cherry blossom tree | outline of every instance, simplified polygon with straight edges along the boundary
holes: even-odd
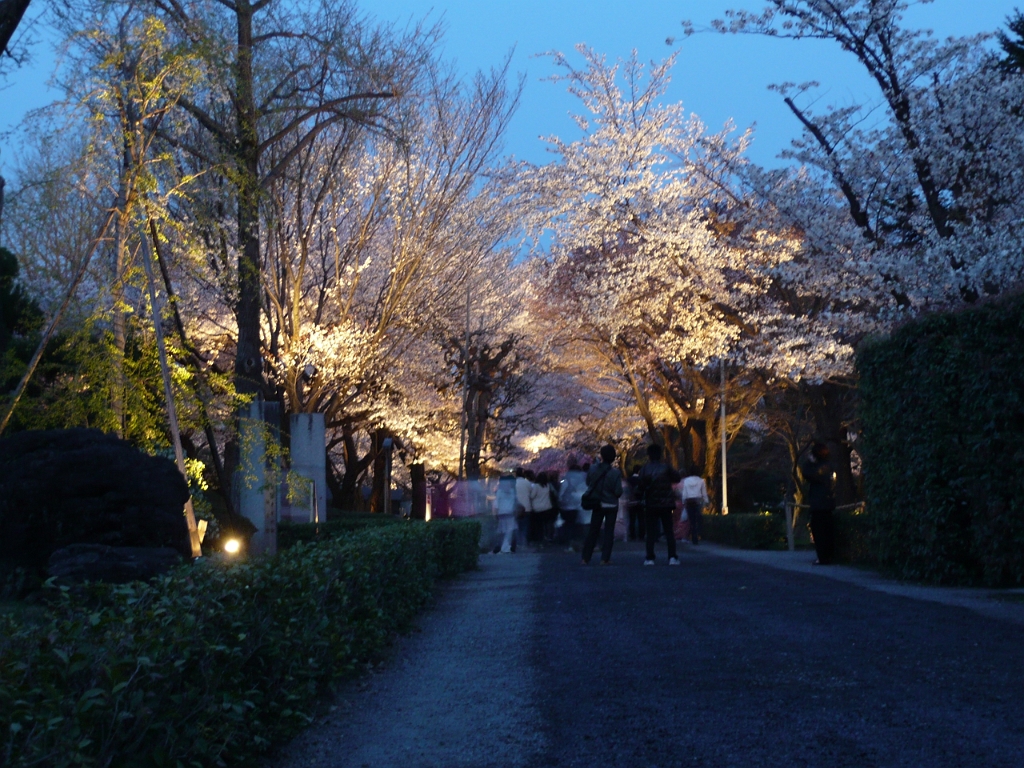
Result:
[[[1018,287],[1023,273],[1020,154],[1023,135],[1020,109],[1022,81],[1012,68],[998,61],[988,45],[989,35],[935,40],[928,32],[906,28],[902,16],[910,4],[902,0],[866,1],[772,0],[762,12],[734,11],[715,25],[720,32],[831,41],[855,57],[877,88],[877,97],[864,103],[822,107],[813,83],[775,85],[803,133],[782,156],[794,164],[770,171],[749,165],[740,173],[760,228],[792,236],[797,255],[771,272],[790,318],[831,327],[837,343],[847,350],[869,335],[885,333],[898,323],[923,312],[952,309]],[[810,369],[798,385],[814,415],[818,436],[829,440],[841,471],[841,485],[852,494],[852,478],[847,472],[852,446],[846,435],[853,429],[851,358],[845,354],[830,368]]]
[[[530,208],[526,219],[538,245],[548,240],[546,284],[552,306],[560,307],[576,326],[575,339],[592,347],[631,399],[653,439],[670,442],[678,460],[701,463],[709,475],[716,469],[714,446],[719,434],[720,366],[727,361],[730,424],[726,428],[733,437],[757,405],[771,376],[798,377],[844,365],[850,354],[827,324],[794,316],[779,292],[774,272],[798,256],[797,238],[765,227],[751,213],[752,204],[741,184],[747,135],[734,136],[731,126],[711,135],[695,116],[686,117],[681,105],[661,104],[674,58],[647,68],[636,57],[614,64],[580,46],[585,66],[577,71],[562,54],[552,54],[562,79],[587,110],[575,119],[583,138],[573,142],[548,139],[557,161],[544,166],[515,168]]]
[[[878,89],[877,102],[819,109],[801,105],[816,84],[776,86],[804,131],[784,157],[797,161],[798,168],[760,174],[755,183],[782,216],[776,225],[796,227],[808,258],[787,282],[807,294],[831,295],[830,305],[850,326],[845,335],[853,338],[880,327],[864,320],[865,314],[879,315],[884,327],[912,313],[951,308],[1019,284],[1024,266],[1021,246],[1021,175],[1018,169],[1022,140],[1021,79],[1001,68],[981,35],[937,41],[928,32],[904,28],[903,15],[909,4],[903,0],[822,2],[809,0],[773,0],[761,14],[736,10],[716,26],[722,31],[798,39],[831,40],[856,57]]]
[[[505,67],[463,83],[443,64],[428,65],[416,88],[410,88],[397,139],[347,125],[335,126],[294,154],[294,166],[270,184],[267,204],[266,347],[273,364],[273,380],[290,412],[323,412],[345,470],[338,491],[344,500],[354,499],[357,480],[372,463],[384,433],[395,438],[409,456],[419,456],[426,448],[425,434],[447,433],[452,415],[437,398],[438,372],[443,366],[442,329],[462,327],[467,286],[484,296],[479,275],[504,272],[509,262],[497,249],[512,227],[505,196],[495,182],[488,183],[484,173],[495,160],[500,138],[517,100],[518,89],[509,86]],[[458,427],[451,433],[458,446]]]

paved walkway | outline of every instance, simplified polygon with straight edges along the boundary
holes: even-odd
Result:
[[[436,605],[422,616],[417,633],[399,640],[382,669],[346,687],[328,717],[310,728],[270,765],[280,768],[313,766],[387,768],[507,766],[519,768],[544,750],[535,676],[530,665],[533,590],[542,559],[539,555],[481,557],[481,568],[445,586]]]
[[[444,588],[435,606],[421,617],[420,631],[400,640],[384,667],[344,690],[333,711],[266,764],[267,768],[326,767],[569,766],[736,766],[824,766],[924,768],[931,766],[1024,767],[1024,603],[1020,594],[898,585],[856,568],[810,566],[811,552],[742,552],[707,546],[683,549],[681,567],[665,566],[662,546],[656,568],[643,567],[641,547],[617,544],[612,567],[580,566],[576,555],[552,552],[481,557],[481,568]]]
[[[935,587],[903,583],[886,578],[871,570],[845,565],[823,566],[812,565],[814,557],[813,551],[799,550],[794,552],[742,550],[702,543],[696,550],[764,566],[838,580],[867,589],[910,598],[966,608],[986,616],[1024,625],[1024,589],[998,589]]]

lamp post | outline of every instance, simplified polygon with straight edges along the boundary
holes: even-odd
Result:
[[[721,479],[722,485],[722,515],[728,515],[727,459],[726,409],[726,360],[724,354],[721,360],[721,457],[722,475]]]
[[[467,278],[466,297],[466,321],[464,355],[464,381],[462,407],[460,422],[460,441],[459,470],[458,475],[460,479],[465,477],[465,462],[467,445],[468,415],[470,362],[469,358],[470,344],[471,304],[471,284]]]

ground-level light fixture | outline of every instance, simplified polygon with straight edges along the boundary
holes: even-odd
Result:
[[[230,555],[235,555],[239,553],[241,549],[241,542],[236,538],[231,538],[226,541],[223,548],[226,553]]]

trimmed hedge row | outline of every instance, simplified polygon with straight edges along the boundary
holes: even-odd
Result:
[[[379,514],[344,514],[322,523],[280,523],[278,529],[278,551],[290,548],[299,542],[310,543],[335,539],[348,534],[370,528],[378,528],[384,526],[407,524],[411,522],[398,517]]]
[[[38,626],[23,625],[8,616],[0,616],[0,763],[12,766],[205,766],[243,763],[308,724],[318,696],[332,680],[351,673],[383,648],[394,631],[403,629],[430,597],[434,579],[476,567],[479,526],[471,522],[436,522],[382,527],[326,543],[299,545],[271,559],[235,564],[207,562],[187,567],[150,584],[93,585],[80,594],[62,590],[50,620]]]
[[[744,549],[784,549],[787,545],[785,514],[776,512],[752,514],[706,515],[702,518],[704,536],[708,541]],[[836,543],[836,558],[838,562],[851,563],[870,563],[875,560],[873,542],[874,531],[871,516],[859,511],[834,512]],[[798,521],[794,532],[797,545],[806,545],[810,543],[810,535],[807,522],[809,515],[805,511]]]
[[[746,549],[772,549],[784,547],[787,541],[785,515],[777,513],[735,513],[730,515],[707,514],[702,517],[703,538],[711,542]]]
[[[889,338],[864,345],[858,354],[862,422],[866,496],[877,525],[877,554],[881,565],[900,577],[949,584],[1024,585],[1024,409],[1024,295],[961,312],[927,317],[901,328]]]

